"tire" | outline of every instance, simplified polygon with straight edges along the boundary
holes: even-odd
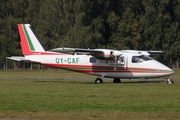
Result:
[[[114,78],[113,83],[121,83],[121,82],[120,78]]]
[[[169,81],[167,81],[167,84],[174,84],[174,82],[171,78],[169,83]]]
[[[101,78],[97,78],[95,81],[96,85],[97,84],[103,83],[103,80]]]
[[[171,80],[171,83],[174,84],[174,82],[175,81]]]

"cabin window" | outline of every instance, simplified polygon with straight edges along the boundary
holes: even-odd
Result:
[[[150,57],[145,55],[140,55],[142,56],[133,56],[132,59],[132,63],[140,63],[144,61],[147,61],[152,60],[154,59]]]
[[[117,57],[117,63],[122,63],[120,64],[124,63],[124,56],[119,56],[121,57]]]
[[[90,63],[96,63],[96,58],[95,57],[91,57],[90,59]]]

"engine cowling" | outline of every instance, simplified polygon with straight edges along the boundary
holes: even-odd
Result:
[[[103,53],[94,55],[96,57],[102,59],[114,59],[114,57],[117,57],[123,54],[122,53],[121,51],[113,50],[108,50],[102,49],[104,50],[100,49],[104,52]]]

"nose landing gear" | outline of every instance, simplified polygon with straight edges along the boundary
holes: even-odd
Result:
[[[174,81],[171,79],[169,78],[171,77],[168,77],[167,84],[174,84]]]

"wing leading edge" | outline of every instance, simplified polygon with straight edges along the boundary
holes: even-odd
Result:
[[[122,52],[117,50],[103,49],[90,49],[74,48],[54,48],[56,49],[51,49],[50,51],[63,53],[74,54],[79,54],[83,55],[83,54],[87,55],[91,55],[95,57],[100,58],[107,59],[115,57],[122,55]]]
[[[72,54],[76,53],[83,54],[87,54],[91,55],[98,54],[103,54],[104,52],[100,50],[92,49],[88,49],[74,48],[66,48],[62,47],[64,48],[58,48],[52,49],[49,51],[56,52],[65,53]]]
[[[138,54],[151,55],[155,55],[164,54],[164,52],[162,51],[157,51],[151,50],[147,51],[137,50],[118,50],[102,49],[90,49],[74,48],[66,48],[62,47],[64,48],[59,48],[51,49],[50,51],[63,53],[72,54],[76,53],[78,54],[82,54],[91,55],[95,56],[99,54],[109,54],[107,53],[114,55],[114,56],[118,56],[124,53],[131,53]]]

